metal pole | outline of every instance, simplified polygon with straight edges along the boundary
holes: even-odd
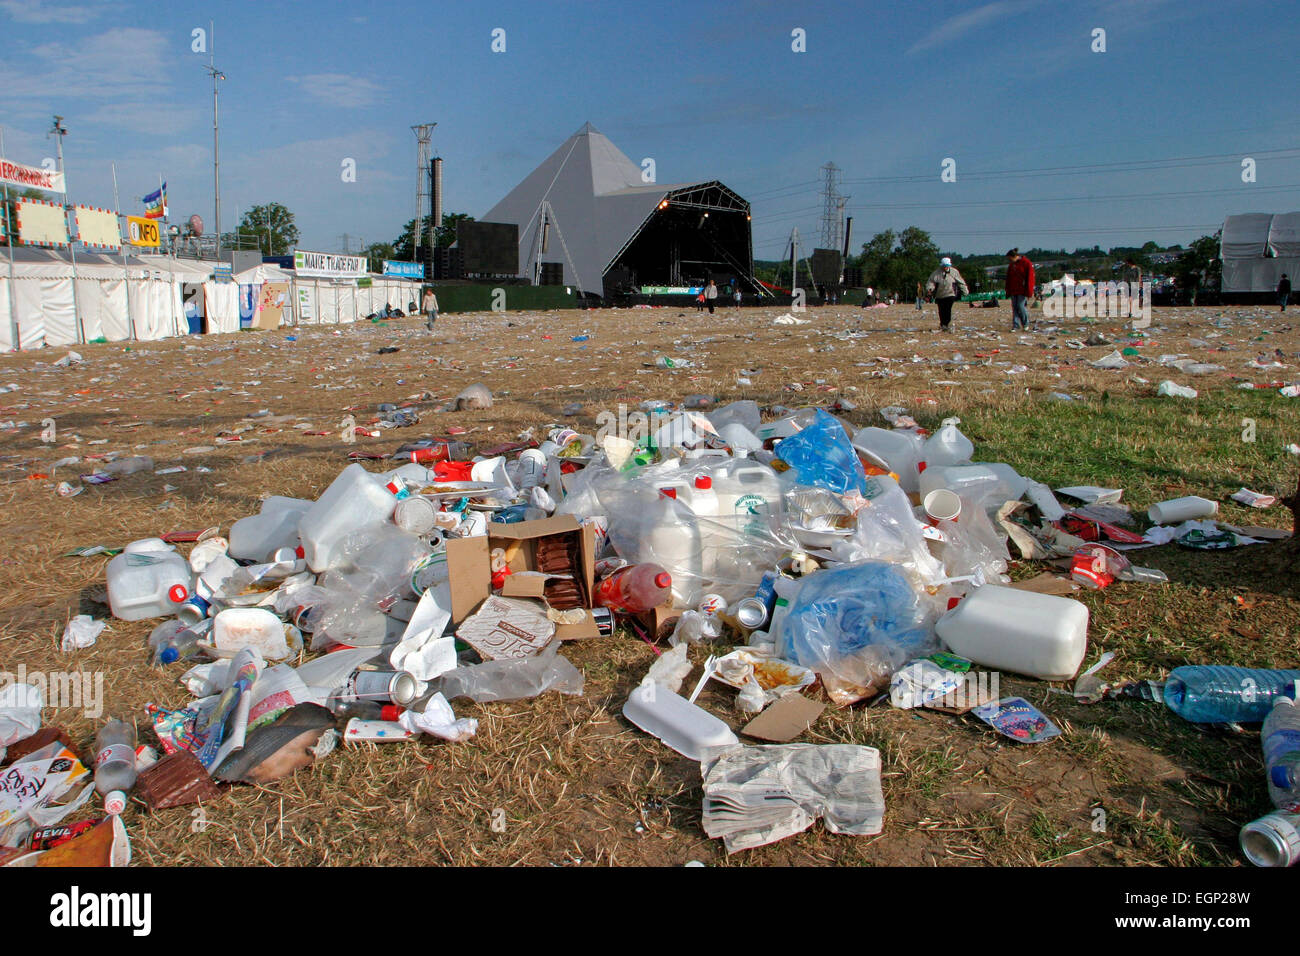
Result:
[[[221,227],[219,171],[219,122],[218,99],[218,80],[226,78],[224,74],[215,67],[214,52],[214,22],[210,20],[209,41],[210,62],[208,69],[213,81],[214,121],[214,198],[215,250],[216,259],[221,260]]]
[[[126,299],[129,339],[134,340],[134,327],[130,302],[130,279],[126,259],[126,244],[124,241],[119,247],[121,253],[124,276],[124,290]],[[116,174],[115,163],[111,163],[114,192],[114,205],[119,219],[118,224],[119,234],[121,230],[120,214],[120,204]]]
[[[13,351],[21,351],[20,332],[16,307],[16,290],[14,278],[14,268],[13,245],[15,238],[13,234],[12,222],[9,215],[10,203],[8,185],[6,181],[3,185],[6,244],[8,251],[8,291]],[[5,158],[3,139],[3,127],[0,127],[0,160]]]
[[[73,278],[74,324],[77,337],[77,344],[85,342],[85,336],[79,304],[77,263],[75,249],[75,241],[69,241],[69,249]],[[66,220],[67,211],[72,207],[68,197],[63,154],[62,139],[68,130],[62,124],[63,116],[55,115],[53,126],[50,132],[56,136],[58,167],[64,178],[63,208]]]

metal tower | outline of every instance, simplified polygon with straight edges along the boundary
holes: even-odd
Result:
[[[425,243],[426,229],[433,229],[437,224],[425,225],[426,209],[431,211],[430,196],[430,175],[431,135],[436,123],[416,124],[411,127],[417,138],[417,205],[413,231],[413,248],[415,261],[423,262],[421,248]],[[431,235],[428,242],[432,243]]]

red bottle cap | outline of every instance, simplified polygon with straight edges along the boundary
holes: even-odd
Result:
[[[949,597],[947,604],[947,610],[951,610],[955,608],[960,602],[962,598],[956,597]]]
[[[170,588],[168,594],[169,600],[175,603],[184,603],[187,599],[189,595],[187,588],[183,585],[177,584]]]
[[[667,589],[671,587],[671,575],[666,572],[662,572],[657,574],[654,580],[655,585],[661,589]]]
[[[712,488],[712,478],[709,476],[697,476],[695,479],[695,487],[702,490],[708,490]]]
[[[380,719],[384,721],[393,722],[397,721],[398,718],[407,708],[397,705],[390,704],[381,706]]]
[[[305,559],[305,549],[302,545],[298,545],[294,550],[295,555],[297,559]]]
[[[659,491],[660,497],[663,497],[675,499],[677,498],[677,492],[675,488],[661,488]]]

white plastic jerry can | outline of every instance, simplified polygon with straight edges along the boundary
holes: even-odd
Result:
[[[380,479],[354,462],[344,469],[299,521],[298,530],[306,561],[311,570],[318,573],[335,567],[340,559],[340,547],[348,533],[388,520],[395,510],[398,499],[393,485],[385,485]]]
[[[159,538],[150,538],[132,542],[109,562],[107,570],[107,589],[110,608],[113,616],[121,620],[132,621],[171,615],[190,597],[192,582],[192,573],[187,560]]]
[[[935,624],[936,633],[954,653],[986,667],[1056,681],[1072,679],[1077,672],[1086,654],[1089,613],[1087,606],[1073,599],[995,585],[984,585],[974,589]]]

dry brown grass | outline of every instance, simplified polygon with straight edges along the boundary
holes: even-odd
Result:
[[[675,310],[443,316],[433,336],[412,320],[376,326],[291,330],[143,344],[80,346],[87,363],[68,370],[48,365],[66,350],[0,357],[0,381],[21,387],[0,397],[0,421],[24,420],[34,427],[0,433],[0,669],[102,672],[107,709],[144,723],[143,704],[179,705],[189,698],[170,671],[148,668],[142,647],[153,622],[115,622],[94,647],[65,656],[57,648],[63,625],[76,612],[104,618],[103,557],[63,558],[75,546],[114,544],[168,531],[229,525],[269,493],[315,497],[347,462],[338,424],[350,412],[362,422],[377,403],[428,394],[424,423],[354,446],[383,453],[404,440],[459,425],[481,446],[513,439],[522,429],[560,420],[564,405],[582,402],[576,424],[591,429],[600,410],[699,392],[792,407],[842,398],[857,403],[854,422],[881,424],[876,408],[899,403],[930,425],[943,413],[967,416],[977,447],[1006,438],[991,422],[1024,422],[1069,473],[1072,435],[1055,418],[1048,392],[1069,392],[1089,402],[1149,395],[1165,371],[1142,366],[1102,373],[1080,363],[1110,350],[1062,348],[1078,331],[1021,344],[1006,331],[1009,310],[957,310],[958,335],[940,338],[909,306],[868,312],[845,306],[810,310],[813,325],[772,326],[778,310],[721,311],[713,318]],[[186,808],[150,815],[132,807],[127,818],[138,862],[151,864],[454,865],[790,864],[1037,865],[1233,863],[1235,827],[1264,805],[1256,741],[1193,731],[1158,707],[1128,702],[1085,707],[1037,682],[1007,683],[1069,728],[1063,739],[1037,748],[1018,748],[970,718],[862,707],[825,712],[805,739],[870,744],[883,752],[886,832],[875,838],[836,838],[819,829],[730,859],[701,832],[699,769],[621,719],[622,702],[655,656],[643,643],[622,635],[565,649],[587,676],[585,696],[456,708],[481,720],[478,737],[457,746],[431,741],[343,751],[271,787],[233,787],[204,809],[204,829]],[[1295,596],[1235,584],[1252,607],[1229,606],[1223,588],[1209,582],[1159,595],[1121,587],[1085,598],[1093,612],[1093,645],[1119,649],[1116,676],[1155,677],[1161,668],[1230,651],[1273,661],[1295,651]],[[1219,314],[1250,318],[1259,310],[1187,309],[1161,312],[1158,340],[1145,353],[1182,352],[1220,362],[1239,375],[1254,349],[1284,348],[1293,374],[1298,335],[1287,330],[1253,341],[1267,326],[1224,330],[1237,350],[1211,354],[1185,344]],[[39,474],[58,458],[108,452],[151,455],[160,469],[178,463],[191,469],[179,475],[138,474],[62,500]],[[477,380],[494,389],[491,410],[437,415],[426,410]],[[1132,461],[1165,450],[1147,434],[1116,429],[1112,439]],[[45,715],[87,744],[97,723],[68,707]],[[740,727],[729,693],[713,686],[702,704]],[[1137,466],[1115,477],[1153,490],[1175,480]],[[1242,480],[1271,481],[1284,466],[1243,463]],[[666,371],[647,367],[658,354],[690,358],[698,368]],[[57,420],[61,441],[42,446],[39,421]],[[238,444],[215,445],[217,432],[252,425]],[[972,365],[962,369],[927,362],[960,351]],[[1108,813],[1107,833],[1089,829],[1096,806]],[[1218,391],[1236,384],[1224,375],[1194,382]],[[299,420],[331,436],[308,437],[289,427]],[[265,408],[280,417],[272,425],[244,416]],[[72,480],[90,468],[73,465],[52,476]],[[1246,651],[1233,625],[1259,635]],[[1192,404],[1185,419],[1189,432],[1204,423]],[[883,368],[903,370],[904,378],[871,378]],[[495,810],[505,812],[505,833],[491,828]]]

